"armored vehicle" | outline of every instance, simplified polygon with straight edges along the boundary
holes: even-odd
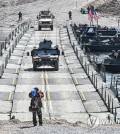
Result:
[[[58,71],[59,69],[59,61],[60,49],[59,51],[58,46],[56,46],[53,48],[51,47],[52,43],[50,39],[49,41],[47,40],[42,41],[44,42],[40,42],[39,47],[38,49],[33,49],[31,52],[32,59],[33,65],[33,70],[36,71],[38,67],[43,66],[50,66],[54,67],[55,71]]]
[[[111,55],[109,55],[109,58],[104,59],[104,60],[101,66],[101,69],[106,71],[109,72],[116,73],[120,72],[120,50],[119,50],[116,52],[113,50]]]
[[[98,37],[99,38],[97,38],[94,40],[89,40],[89,42],[87,43],[82,44],[82,49],[83,47],[85,51],[88,52],[88,51],[91,52],[111,52],[113,50],[119,50],[120,48],[120,40],[117,41],[114,37],[114,40],[113,38],[100,41],[102,40]]]
[[[52,15],[50,11],[40,11],[38,17],[37,15],[38,23],[38,30],[41,30],[43,28],[51,28],[49,29],[53,30],[53,20],[54,16]]]
[[[89,26],[91,27],[86,27],[86,28],[81,37],[81,42],[84,43],[88,43],[90,38],[92,41],[92,39],[96,39],[97,36],[99,36],[101,40],[109,39],[112,38],[116,37],[117,31],[115,29],[111,28],[112,29],[108,28],[107,29],[105,28],[98,28],[94,26]]]

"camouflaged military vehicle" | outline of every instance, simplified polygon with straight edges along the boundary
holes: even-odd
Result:
[[[37,15],[38,23],[38,30],[41,30],[43,28],[51,28],[49,29],[53,30],[53,21],[54,17],[51,13],[50,11],[40,11],[38,17]]]
[[[39,48],[37,49],[33,49],[31,52],[32,59],[33,65],[33,70],[36,71],[38,67],[44,66],[48,65],[46,66],[50,66],[54,67],[55,71],[58,71],[59,69],[59,61],[60,49],[59,51],[58,46],[56,46],[53,48],[51,47],[52,43],[52,41],[50,40],[44,40],[44,41],[39,43]]]

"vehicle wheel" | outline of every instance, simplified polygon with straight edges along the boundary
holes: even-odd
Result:
[[[59,70],[59,66],[58,62],[55,62],[55,71],[58,71]]]
[[[51,31],[53,31],[53,24],[51,27]]]
[[[37,62],[33,62],[33,71],[36,71],[37,69]]]
[[[38,30],[41,31],[41,26],[40,27],[39,25]]]

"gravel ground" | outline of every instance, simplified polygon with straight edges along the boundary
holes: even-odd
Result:
[[[60,121],[60,120],[58,121],[44,121],[44,122],[43,126],[39,126],[33,127],[32,123],[31,122],[27,122],[21,123],[18,121],[0,122],[0,134],[110,134],[108,133],[114,134],[118,134],[120,131],[120,127],[117,125],[107,126],[99,126],[93,129],[93,128],[84,124],[79,123],[71,124],[65,121]]]
[[[76,6],[76,2],[73,0],[8,0],[4,0],[6,1],[0,0],[1,7],[0,8],[0,30],[2,29],[3,30],[7,28],[11,29],[18,25],[18,13],[20,10],[23,14],[23,21],[30,19],[34,25],[38,11],[43,10],[50,8],[50,9],[56,17],[56,21],[57,25],[63,25],[67,23],[69,23],[68,18],[68,11],[72,9],[73,14],[73,18],[72,23],[76,22],[77,23],[88,23],[87,15],[81,15],[79,11],[80,8],[85,0],[76,0],[77,2],[77,8]],[[91,126],[91,127],[84,124],[79,123],[71,124],[65,121],[56,121],[58,120],[52,121],[44,121],[43,126],[39,126],[33,127],[32,123],[30,122],[26,122],[22,123],[18,121],[14,120],[12,121],[0,121],[0,134],[110,134],[117,134],[120,132],[120,128],[119,125],[98,126],[97,127]],[[100,25],[117,26],[117,24],[116,17],[113,17],[101,15],[101,19],[99,21]],[[102,3],[105,0],[101,0]],[[99,2],[99,0],[96,1]]]

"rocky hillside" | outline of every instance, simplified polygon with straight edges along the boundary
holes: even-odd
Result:
[[[38,1],[39,0],[0,0],[0,7],[10,6],[8,5],[13,6],[22,5],[28,3],[30,3]]]
[[[119,16],[120,14],[120,0],[95,0],[97,1],[90,3],[93,5],[94,5],[97,10],[101,13],[106,14]]]

